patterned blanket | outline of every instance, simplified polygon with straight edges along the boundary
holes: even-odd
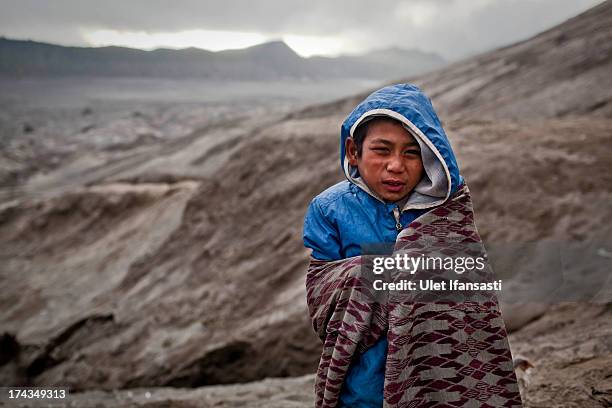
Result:
[[[522,407],[505,327],[494,291],[480,292],[473,298],[458,292],[410,291],[375,291],[373,281],[382,278],[366,266],[368,255],[335,261],[321,261],[311,258],[306,280],[308,307],[314,329],[324,344],[315,382],[316,407],[336,407],[345,376],[352,359],[370,347],[386,332],[388,339],[388,346],[384,385],[384,407]],[[421,216],[400,232],[391,255],[430,256],[443,254],[450,257],[486,255],[482,242],[474,224],[473,209],[468,188],[464,183],[456,193],[444,203]],[[432,278],[443,271],[428,268],[410,276],[395,270],[385,277],[398,283],[401,279]],[[477,273],[464,274],[463,281],[487,280],[493,276],[489,263],[485,261],[485,268]]]

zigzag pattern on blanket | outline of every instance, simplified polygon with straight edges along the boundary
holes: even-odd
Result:
[[[386,330],[388,313],[384,304],[374,301],[372,282],[362,275],[361,258],[355,257],[344,260],[329,262],[312,260],[307,275],[307,289],[308,305],[314,329],[324,343],[315,383],[316,407],[335,407],[347,371],[353,356],[364,351],[375,343]]]
[[[335,407],[347,371],[352,359],[372,345],[387,331],[389,344],[385,372],[384,407],[522,407],[505,328],[495,293],[486,293],[484,302],[468,301],[457,302],[430,292],[404,294],[393,292],[383,296],[374,293],[371,274],[363,273],[361,256],[344,260],[328,262],[311,260],[306,281],[308,306],[314,329],[324,343],[315,383],[316,407]],[[451,256],[484,254],[484,248],[473,221],[473,212],[469,190],[464,186],[443,204],[418,218],[399,234],[393,254],[443,254]],[[477,278],[488,278],[493,273],[488,265]],[[398,274],[391,277],[395,280],[401,278]]]
[[[389,346],[385,376],[385,401],[395,406],[418,407],[430,406],[477,407],[502,407],[521,406],[520,399],[503,321],[494,304],[486,305],[489,310],[479,312],[475,309],[464,310],[454,305],[425,304],[391,304],[389,316]]]

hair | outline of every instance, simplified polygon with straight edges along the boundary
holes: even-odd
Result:
[[[371,119],[361,123],[355,130],[352,137],[356,146],[357,156],[360,157],[362,153],[363,144],[365,139],[367,135],[369,125],[376,122],[384,122],[396,124],[402,126],[402,123],[398,120],[394,118],[387,116],[376,116]]]

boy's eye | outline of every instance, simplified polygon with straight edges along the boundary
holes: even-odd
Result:
[[[410,149],[412,150],[407,150],[403,153],[406,155],[420,155],[420,150],[416,149]]]
[[[388,153],[389,151],[389,149],[385,147],[375,147],[371,149],[373,150],[380,153]]]

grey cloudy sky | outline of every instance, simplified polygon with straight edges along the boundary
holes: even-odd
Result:
[[[602,0],[407,0],[403,1],[313,0],[308,1],[276,0],[243,1],[233,0],[214,1],[192,0],[165,1],[161,0],[58,0],[54,1],[32,0],[0,0],[0,35],[11,38],[30,39],[69,45],[120,45],[148,49],[159,47],[181,47],[193,46],[210,49],[238,48],[273,39],[283,39],[301,55],[352,53],[387,47],[417,48],[437,53],[452,60],[527,38],[598,4]]]

